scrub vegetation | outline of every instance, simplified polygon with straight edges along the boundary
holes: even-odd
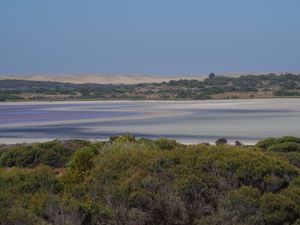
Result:
[[[32,224],[37,225],[60,224],[85,225],[89,224],[118,225],[231,225],[300,225],[300,180],[299,175],[300,157],[299,145],[300,139],[295,137],[269,138],[258,142],[256,146],[234,146],[219,141],[217,145],[202,144],[186,145],[164,138],[153,140],[143,138],[137,139],[129,134],[111,137],[108,142],[92,142],[76,140],[62,141],[57,140],[45,143],[12,145],[1,145],[0,150],[0,225],[21,224]]]
[[[0,101],[11,101],[62,100],[191,100],[214,99],[234,99],[288,97],[300,97],[300,74],[292,74],[288,73],[279,75],[272,74],[260,75],[245,75],[238,77],[215,76],[212,72],[207,78],[202,81],[198,80],[189,80],[185,79],[177,80],[172,80],[168,82],[156,83],[126,84],[94,84],[90,83],[84,84],[76,84],[55,82],[39,81],[11,80],[0,80]]]

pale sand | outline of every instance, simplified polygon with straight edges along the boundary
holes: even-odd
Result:
[[[14,75],[6,75],[4,74],[0,75],[0,80],[7,79],[29,80],[32,81],[48,81],[63,82],[80,84],[85,83],[110,84],[127,84],[148,83],[152,83],[167,82],[171,80],[189,79],[202,80],[208,77],[208,74],[199,73],[197,74],[188,74],[168,75],[164,75],[126,74],[90,73],[86,73],[84,74],[48,74]],[[230,73],[222,73],[223,76],[234,77],[238,77],[242,75],[255,75],[268,74],[271,72],[232,72]],[[275,72],[276,75],[284,74],[286,72]],[[298,74],[297,72],[293,72],[294,74]]]
[[[206,75],[185,75],[171,76],[149,75],[130,75],[108,74],[81,74],[77,75],[69,74],[63,74],[59,75],[0,75],[0,80],[7,79],[17,79],[21,80],[40,81],[48,81],[63,82],[80,84],[85,83],[109,84],[126,84],[149,83],[154,83],[167,82],[171,80],[187,79],[191,79],[202,80],[208,76]]]

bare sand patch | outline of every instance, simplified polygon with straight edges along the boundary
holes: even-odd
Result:
[[[108,74],[77,74],[79,75],[71,74],[51,75],[47,75],[41,74],[43,75],[4,75],[0,76],[0,80],[7,79],[13,79],[17,80],[17,79],[33,81],[46,81],[61,82],[81,84],[84,83],[110,84],[126,84],[149,83],[154,83],[167,82],[171,80],[188,79],[202,80],[208,76],[204,75],[184,75],[172,76],[150,75],[130,75]]]

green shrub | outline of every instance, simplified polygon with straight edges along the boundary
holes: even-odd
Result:
[[[262,140],[258,142],[257,142],[256,146],[265,150],[266,150],[270,147],[274,145],[285,143],[289,143],[292,142],[300,144],[300,138],[291,136],[284,136],[286,137],[278,138],[267,138]]]
[[[300,154],[300,144],[292,142],[283,142],[285,143],[277,144],[273,145],[267,148],[268,151],[277,152],[299,152]]]
[[[257,142],[256,146],[265,150],[271,146],[277,144],[278,144],[278,139],[276,138],[271,137],[269,138],[268,138],[261,140]]]
[[[299,168],[300,168],[300,153],[298,152],[291,152],[287,153],[279,153],[278,155],[286,159],[287,160],[292,164]]]
[[[254,220],[258,224],[263,221],[259,201],[261,193],[272,191],[277,192],[287,186],[298,173],[297,169],[281,159],[250,148],[236,147],[227,145],[217,146],[193,145],[187,147],[163,149],[158,149],[153,146],[145,148],[145,143],[135,143],[128,145],[112,145],[105,147],[101,154],[97,156],[94,162],[95,166],[91,173],[90,187],[93,198],[100,202],[107,203],[105,199],[109,197],[113,215],[125,223],[118,215],[114,214],[115,210],[119,211],[122,204],[125,215],[133,209],[138,209],[139,214],[148,215],[142,219],[148,218],[145,223],[154,224],[192,224],[205,215],[210,214],[224,218],[219,215],[214,215],[216,208],[220,207],[221,212],[232,204],[233,212],[227,211],[227,219],[231,214],[235,216],[236,221],[242,221],[250,225]],[[243,185],[253,186],[243,188],[229,197],[231,202],[218,206],[228,191],[235,189]],[[244,216],[248,213],[255,213],[252,218]],[[244,210],[240,211],[238,203],[243,204]],[[207,218],[208,224],[214,224],[211,219]],[[177,217],[171,212],[178,211]],[[171,220],[173,223],[166,222]]]
[[[93,147],[83,147],[85,148],[78,149],[73,155],[71,159],[67,165],[70,170],[69,169],[69,174],[72,178],[74,182],[79,182],[81,181],[87,176],[94,165],[93,160],[98,153],[98,152],[97,148]]]
[[[165,150],[169,150],[174,149],[174,148],[179,146],[179,143],[176,142],[176,140],[169,139],[165,138],[159,138],[155,140],[155,144],[161,149]]]
[[[89,146],[93,144],[83,141],[79,141],[72,140],[64,142],[56,140],[52,141],[38,144],[25,144],[5,147],[1,152],[0,159],[0,167],[34,167],[38,165],[46,165],[58,168],[62,168],[70,159],[75,150],[81,146]]]
[[[131,134],[121,134],[123,135],[119,135],[110,137],[109,142],[112,143],[117,142],[121,143],[130,142],[135,142],[135,137]]]
[[[46,191],[52,193],[57,193],[60,189],[60,185],[57,179],[57,173],[48,167],[42,166],[32,170],[25,171],[18,169],[13,169],[5,173],[1,173],[0,186],[3,189],[10,188],[15,191],[21,193],[34,193],[40,191]]]
[[[292,165],[286,160],[285,155],[300,154],[296,152],[278,152],[263,151],[254,147],[224,145],[212,146],[202,144],[192,145],[183,145],[173,140],[164,139],[156,140],[123,138],[115,141],[91,143],[64,142],[14,146],[25,150],[26,154],[21,154],[19,150],[5,149],[7,159],[19,164],[22,157],[29,161],[32,150],[36,155],[39,151],[54,150],[63,146],[71,151],[83,144],[71,157],[67,167],[59,168],[40,166],[29,168],[0,168],[0,225],[16,224],[105,224],[109,225],[122,224],[189,225],[230,225],[235,224],[250,225],[254,224],[261,225],[298,224],[300,215],[300,188],[299,169]],[[18,162],[12,156],[17,156]],[[63,153],[57,155],[63,157]]]
[[[260,207],[260,199],[262,195],[260,191],[256,188],[249,186],[243,186],[238,189],[230,192],[229,192],[227,196],[222,200],[221,205],[218,212],[214,217],[213,221],[216,221],[213,224],[217,222],[217,224],[229,224],[258,225],[264,225],[264,221]]]
[[[281,194],[267,193],[269,194],[265,194],[262,198],[262,210],[264,219],[266,222],[266,224],[276,225],[289,224],[293,223],[295,221],[299,218],[299,215],[297,211],[297,205],[293,200],[286,196]]]

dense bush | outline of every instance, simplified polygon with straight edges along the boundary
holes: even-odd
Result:
[[[287,160],[288,161],[292,164],[299,168],[300,168],[300,153],[296,152],[283,153],[279,152],[281,153],[276,153],[276,155],[281,157]]]
[[[44,225],[48,224],[103,225],[172,225],[176,224],[185,225],[284,225],[296,225],[300,218],[300,186],[299,169],[284,159],[285,154],[296,154],[296,152],[280,153],[260,150],[254,147],[233,146],[229,145],[210,146],[202,144],[194,145],[183,145],[173,140],[161,139],[153,141],[146,138],[135,140],[129,134],[112,139],[106,143],[91,143],[87,142],[83,145],[77,143],[77,150],[69,157],[66,167],[62,168],[39,166],[31,168],[0,168],[0,225],[25,224]],[[53,142],[33,145],[52,151]]]
[[[286,143],[291,143],[291,142],[300,144],[300,138],[296,137],[288,136],[284,136],[286,137],[278,138],[272,138],[272,137],[264,139],[260,141],[256,144],[256,146],[265,150],[266,150],[270,147],[276,145]]]
[[[288,161],[292,164],[299,168],[300,168],[300,138],[296,137],[286,136],[287,137],[277,138],[268,138],[260,141],[255,145],[265,151],[269,154],[275,155],[284,159]]]
[[[84,146],[89,144],[89,142],[77,140],[61,141],[55,140],[49,142],[37,144],[25,144],[9,146],[3,147],[0,151],[0,167],[34,167],[41,164],[46,165],[52,166],[57,168],[62,167],[68,162],[71,156],[78,147]]]
[[[249,225],[261,225],[265,224],[264,222],[264,218],[263,214],[261,210],[260,200],[262,195],[259,190],[250,186],[243,186],[238,189],[236,189],[228,193],[226,197],[220,201],[220,206],[215,214],[213,215],[206,216],[195,221],[195,225],[215,225],[219,224],[226,225],[238,224]]]
[[[269,151],[276,152],[300,152],[300,144],[292,142],[284,142],[286,143],[276,144],[269,147],[268,148],[267,150]]]
[[[179,146],[180,144],[175,141],[177,140],[168,139],[164,138],[160,138],[156,140],[155,139],[155,144],[158,145],[159,148],[162,149],[169,150],[174,149],[174,148]]]
[[[256,187],[259,193],[276,192],[287,186],[292,179],[298,174],[297,170],[287,163],[278,159],[250,149],[244,150],[229,146],[214,147],[210,146],[190,146],[182,149],[176,148],[169,151],[162,151],[156,148],[144,149],[141,144],[131,144],[122,149],[119,145],[111,146],[95,159],[95,167],[92,171],[90,188],[94,199],[109,205],[112,209],[112,217],[125,224],[132,211],[139,215],[140,224],[193,224],[205,215],[210,215],[220,222],[222,217],[215,211],[222,210],[227,207],[219,209],[220,200],[225,198],[230,190],[239,188],[242,184],[250,187]],[[238,214],[240,209],[237,202],[233,213],[237,213],[235,220],[228,214],[228,224],[237,224],[233,221],[244,221],[246,213],[256,211],[249,223],[255,221],[264,221],[258,197],[253,207],[245,205],[245,212]],[[261,217],[256,218],[257,214]]]
[[[109,141],[110,143],[117,142],[125,143],[128,142],[133,142],[135,141],[135,137],[131,134],[126,133],[128,134],[119,135],[110,137]]]
[[[286,224],[291,224],[298,219],[300,215],[297,211],[297,206],[293,200],[284,196],[280,194],[268,193],[269,194],[265,194],[262,198],[262,209],[266,223],[267,224],[277,225]]]

